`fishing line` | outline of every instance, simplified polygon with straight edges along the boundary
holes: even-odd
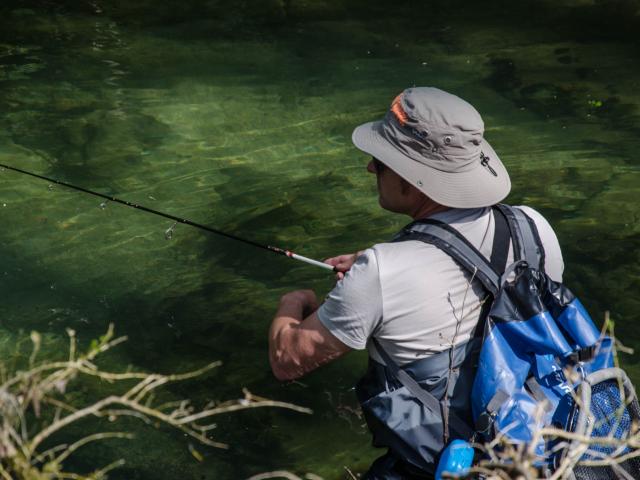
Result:
[[[273,246],[261,244],[249,239],[244,238],[176,216],[158,211],[147,207],[81,187],[14,167],[6,165],[0,163],[0,168],[2,168],[20,173],[53,183],[88,194],[92,195],[136,209],[172,220],[176,223],[165,232],[165,237],[169,239],[176,224],[177,223],[185,224],[218,235],[262,249],[319,267],[325,269],[335,271],[334,267],[319,261],[300,255],[288,250]]]

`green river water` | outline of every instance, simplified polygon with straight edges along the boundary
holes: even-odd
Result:
[[[409,85],[434,85],[464,97],[483,113],[487,136],[511,172],[513,188],[509,203],[528,204],[542,212],[556,228],[565,256],[567,284],[579,295],[599,324],[608,309],[625,344],[639,348],[640,272],[640,1],[583,0],[506,2],[336,0],[94,1],[3,0],[0,6],[0,161],[317,258],[353,251],[384,240],[407,221],[378,208],[373,177],[364,170],[368,159],[349,142],[353,126],[382,116],[394,96]],[[279,385],[268,367],[266,333],[280,294],[304,286],[324,295],[333,285],[330,273],[178,224],[169,241],[163,233],[173,222],[91,197],[5,170],[0,172],[0,355],[10,360],[18,342],[34,329],[45,335],[45,356],[65,356],[66,328],[74,328],[83,344],[103,333],[110,322],[130,340],[105,358],[109,368],[179,373],[221,359],[224,365],[202,379],[169,387],[167,395],[191,398],[195,404],[239,398],[243,387],[263,396],[313,408],[312,416],[272,408],[220,416],[213,437],[230,445],[229,451],[200,447],[176,431],[125,420],[119,427],[136,431],[137,440],[113,440],[82,449],[69,466],[84,472],[124,457],[127,465],[111,474],[113,479],[239,479],[270,470],[314,473],[326,479],[346,479],[345,467],[360,473],[377,454],[358,415],[352,387],[367,362],[365,353],[353,353],[293,384]],[[78,399],[110,391],[109,385],[81,385],[69,395]],[[640,381],[637,357],[624,357],[634,381]],[[85,433],[94,427],[87,421],[69,434]],[[200,463],[189,451],[189,442],[204,456]]]

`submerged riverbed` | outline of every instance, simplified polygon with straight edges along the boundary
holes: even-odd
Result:
[[[389,238],[407,220],[382,211],[377,204],[374,179],[364,171],[368,159],[351,145],[350,134],[355,125],[382,116],[394,95],[411,84],[437,86],[465,98],[482,112],[488,138],[512,174],[510,204],[527,204],[541,211],[555,227],[565,254],[566,282],[580,297],[598,323],[609,309],[618,335],[628,346],[639,347],[640,227],[640,86],[638,1],[583,0],[506,2],[417,2],[277,0],[164,2],[102,0],[67,2],[7,0],[0,7],[0,161],[316,258],[354,251]],[[309,471],[328,479],[346,478],[344,467],[361,472],[379,452],[373,450],[351,388],[366,365],[366,355],[356,352],[294,384],[279,385],[268,367],[266,332],[280,294],[295,288],[314,288],[320,297],[332,287],[334,279],[323,271],[178,224],[169,240],[164,233],[172,222],[4,170],[0,172],[0,292],[0,354],[9,359],[17,341],[36,329],[46,337],[45,355],[64,355],[67,328],[73,328],[85,344],[105,331],[109,322],[130,341],[110,354],[110,366],[167,373],[184,371],[221,359],[223,366],[200,380],[169,388],[171,395],[191,397],[196,404],[240,398],[243,386],[258,395],[311,407],[312,417],[280,409],[242,412],[220,418],[213,437],[232,446],[226,451],[195,446],[204,458],[194,458],[182,433],[127,421],[137,440],[115,440],[88,447],[74,456],[75,468],[86,471],[121,457],[128,463],[109,477],[127,479],[236,479],[271,470]],[[623,358],[636,384],[640,379],[637,356]]]

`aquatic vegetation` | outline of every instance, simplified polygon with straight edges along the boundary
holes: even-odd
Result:
[[[598,316],[607,307],[614,309],[621,334],[632,344],[640,344],[638,329],[640,263],[638,202],[640,134],[637,44],[640,21],[638,0],[530,0],[476,4],[464,1],[388,2],[381,0],[195,0],[184,2],[97,0],[88,1],[2,0],[0,10],[0,160],[18,166],[318,258],[359,249],[389,238],[405,221],[378,209],[373,179],[363,171],[368,159],[351,148],[352,126],[380,117],[395,93],[412,84],[433,85],[456,92],[482,109],[489,139],[511,171],[514,187],[509,203],[526,203],[542,212],[558,232],[565,257],[567,282]],[[147,371],[184,371],[221,358],[225,363],[224,376],[213,372],[185,393],[196,403],[206,404],[213,389],[223,398],[231,398],[239,385],[312,407],[319,415],[299,417],[271,410],[225,417],[219,423],[234,452],[204,454],[204,463],[196,462],[177,432],[152,432],[142,423],[130,427],[144,442],[113,439],[94,451],[90,444],[70,458],[86,467],[134,452],[126,465],[111,476],[130,480],[195,478],[231,480],[274,469],[315,472],[328,479],[343,474],[343,464],[362,471],[377,454],[355,415],[348,424],[336,408],[335,398],[354,402],[351,388],[367,359],[357,353],[297,384],[281,386],[272,380],[266,360],[265,328],[280,293],[301,285],[323,293],[333,286],[332,277],[246,247],[147,216],[54,187],[0,171],[1,257],[1,331],[38,330],[45,336],[72,326],[82,338],[95,337],[112,321],[132,339],[111,353],[121,365],[134,364]],[[633,379],[640,380],[640,364],[628,359]]]
[[[91,443],[117,438],[132,439],[133,435],[125,431],[104,431],[91,433],[71,442],[58,443],[60,433],[89,418],[107,418],[111,423],[123,417],[133,417],[153,425],[165,424],[180,430],[187,436],[208,447],[225,448],[229,446],[212,438],[210,432],[217,427],[212,418],[221,414],[261,407],[280,407],[303,413],[312,413],[309,409],[256,396],[245,389],[243,399],[214,404],[210,403],[201,408],[194,407],[188,398],[159,403],[159,388],[175,382],[197,378],[219,366],[221,362],[214,362],[199,369],[185,373],[166,375],[127,371],[116,373],[101,370],[95,363],[98,357],[124,341],[127,337],[114,337],[113,325],[97,340],[92,341],[86,352],[79,352],[75,332],[68,328],[69,344],[68,359],[62,360],[38,361],[42,337],[36,332],[31,332],[32,350],[24,369],[8,370],[6,363],[0,363],[2,375],[0,390],[0,478],[8,480],[64,479],[91,480],[105,479],[110,471],[123,465],[126,460],[120,459],[85,474],[67,471],[64,464],[76,451]],[[73,398],[71,384],[79,382],[81,376],[114,385],[110,395],[78,405]],[[203,461],[203,456],[189,443],[189,451],[196,460]]]

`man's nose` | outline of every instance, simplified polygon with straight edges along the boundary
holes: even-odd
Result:
[[[366,168],[369,173],[371,173],[375,174],[376,173],[376,169],[373,160],[370,160],[368,163]]]

